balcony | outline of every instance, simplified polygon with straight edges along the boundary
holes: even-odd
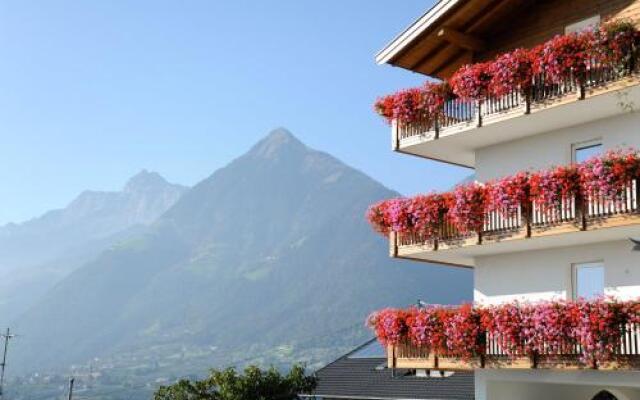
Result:
[[[387,360],[389,368],[455,371],[490,369],[640,370],[640,304],[637,300],[621,302],[611,299],[598,298],[593,300],[563,301],[550,301],[535,303],[507,303],[491,306],[477,306],[465,305],[458,307],[431,305],[425,307],[404,309],[384,309],[373,313],[367,320],[368,326],[375,331],[378,340],[387,346]]]
[[[612,150],[580,163],[533,172],[522,172],[494,181],[461,185],[449,192],[385,200],[371,206],[366,215],[374,230],[390,238],[390,256],[464,267],[473,267],[476,257],[541,249],[545,249],[627,239],[640,234],[640,151],[629,149],[625,150]]]
[[[568,341],[557,349],[552,349],[531,355],[507,355],[501,348],[500,340],[496,337],[485,333],[486,342],[483,354],[468,358],[464,358],[448,355],[435,355],[430,353],[428,349],[417,346],[407,342],[400,344],[387,346],[387,362],[388,368],[397,369],[419,369],[449,371],[466,371],[480,369],[524,370],[533,369],[578,370],[593,369],[602,371],[625,370],[640,371],[640,324],[626,324],[620,327],[622,333],[611,361],[600,365],[594,363],[587,365],[583,362],[584,352],[581,346],[573,342]]]
[[[629,113],[630,109],[621,102],[621,96],[628,105],[640,104],[640,76],[635,72],[624,76],[611,76],[607,79],[589,81],[584,88],[584,98],[579,88],[569,82],[565,85],[544,85],[541,80],[536,83],[534,94],[529,100],[516,91],[509,95],[498,98],[490,97],[482,103],[476,101],[450,100],[445,103],[444,118],[432,122],[426,121],[418,121],[404,125],[393,122],[391,127],[392,133],[392,149],[398,152],[467,167],[475,167],[475,151],[480,148],[543,133]]]
[[[562,199],[561,203],[551,210],[543,211],[539,205],[532,201],[522,204],[514,212],[492,211],[484,214],[482,229],[477,232],[462,233],[447,219],[442,220],[438,235],[429,237],[414,233],[389,233],[390,243],[390,253],[392,257],[466,267],[474,267],[474,257],[497,254],[568,246],[626,239],[638,235],[640,226],[639,189],[637,179],[627,183],[621,200],[616,202],[607,201],[603,196],[574,196]]]
[[[606,24],[595,31],[556,37],[533,49],[519,49],[497,57],[492,61],[464,66],[441,84],[427,83],[424,87],[405,90],[382,98],[376,103],[376,111],[392,124],[392,149],[399,152],[469,167],[475,167],[475,151],[480,148],[627,113],[640,103],[640,36],[634,25],[618,21]]]

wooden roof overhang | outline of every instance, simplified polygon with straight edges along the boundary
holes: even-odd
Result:
[[[498,31],[506,18],[519,14],[536,0],[441,0],[378,53],[375,60],[379,64],[389,64],[427,75],[439,78],[447,78],[462,65],[476,61],[478,56],[489,49],[487,39],[494,33]]]

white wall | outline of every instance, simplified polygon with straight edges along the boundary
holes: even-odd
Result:
[[[572,264],[585,262],[604,261],[606,294],[625,299],[640,297],[640,251],[633,251],[633,245],[627,240],[595,244],[480,257],[476,258],[474,299],[479,303],[492,304],[515,300],[526,300],[531,301],[558,298],[566,299],[572,297]]]
[[[476,400],[591,400],[600,390],[608,390],[620,400],[640,400],[640,373],[636,372],[569,371],[565,372],[549,371],[496,371],[478,370],[475,377],[476,385]]]
[[[602,138],[605,149],[615,148],[620,146],[640,148],[640,113],[630,113],[611,118],[597,121],[591,123],[540,134],[513,141],[479,149],[476,153],[476,180],[483,181],[498,178],[523,170],[547,168],[553,165],[562,165],[571,163],[571,144]]]

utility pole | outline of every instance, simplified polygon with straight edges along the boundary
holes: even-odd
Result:
[[[72,376],[69,380],[69,387],[68,400],[72,400],[73,395],[73,391],[74,383],[75,380]]]
[[[6,333],[1,335],[0,336],[4,338],[4,348],[2,362],[0,365],[0,399],[4,398],[3,390],[4,388],[4,378],[6,365],[6,361],[8,348],[9,340],[16,336],[10,333],[10,328],[7,328]]]

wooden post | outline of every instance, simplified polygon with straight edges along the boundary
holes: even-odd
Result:
[[[578,222],[581,231],[587,230],[587,197],[580,194],[576,194],[576,214],[577,212],[576,218]]]
[[[636,186],[635,189],[635,204],[632,204],[632,207],[635,206],[636,212],[640,213],[640,179],[636,178],[631,182],[635,181]]]
[[[530,238],[532,233],[532,229],[533,207],[533,201],[529,197],[531,196],[527,195],[528,201],[523,204],[522,210],[522,214],[523,222],[525,226],[526,234],[526,238]]]
[[[398,235],[396,232],[392,231],[389,234],[390,252],[390,256],[394,258],[397,257],[398,253],[398,242],[397,237],[398,239]]]
[[[395,359],[396,361],[395,346],[390,344],[388,345],[387,346],[387,365],[389,369],[395,369],[396,364]]]
[[[482,122],[483,124],[482,117],[482,102],[480,99],[477,103],[477,116],[476,114],[477,122],[477,127],[482,127]]]
[[[532,87],[529,87],[525,92],[525,115],[527,115],[531,113],[531,109],[532,91]]]
[[[397,120],[393,119],[391,123],[392,137],[392,151],[396,151],[400,149],[399,141],[400,143],[399,134],[399,129]]]
[[[436,115],[434,123],[434,129],[435,133],[434,135],[434,139],[439,139],[440,133],[440,122],[438,116]]]

